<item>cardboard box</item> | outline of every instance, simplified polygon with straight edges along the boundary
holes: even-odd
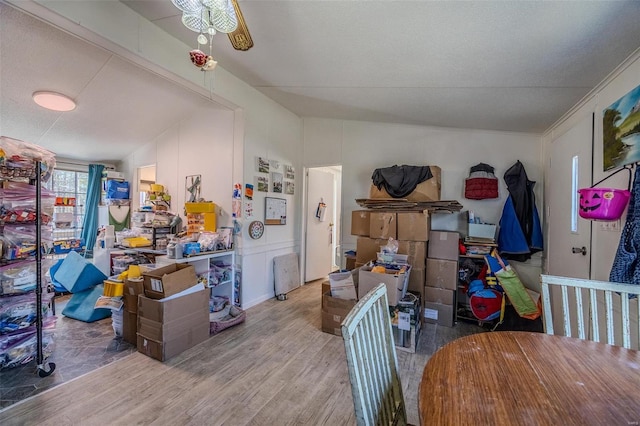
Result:
[[[152,299],[142,295],[138,295],[138,316],[157,322],[169,322],[180,318],[194,312],[204,312],[208,315],[206,322],[208,322],[209,303],[209,290],[202,288],[188,294],[170,298],[165,300]]]
[[[355,305],[358,302],[354,300],[341,299],[335,298],[331,296],[330,292],[323,293],[321,309],[326,312],[333,313],[343,313],[346,315]]]
[[[137,345],[137,314],[125,310],[123,313],[123,340],[133,345]]]
[[[410,201],[439,201],[441,194],[441,169],[437,166],[430,166],[433,177],[417,185],[416,189],[414,191],[404,198]],[[378,189],[375,185],[371,185],[370,189],[369,198],[392,198],[384,188]]]
[[[482,224],[468,223],[468,236],[471,237],[484,238],[491,239],[495,239],[496,235],[497,226],[493,224]]]
[[[447,305],[455,305],[456,291],[454,290],[425,286],[424,291],[424,298],[425,302],[437,303]]]
[[[138,351],[161,361],[168,359],[193,346],[209,338],[209,290],[193,285],[192,290],[163,300],[152,299],[142,295],[138,295],[138,319],[137,345]]]
[[[416,268],[412,267],[411,272],[409,278],[408,286],[408,290],[422,295],[424,288],[426,280],[426,273],[425,269],[421,268]]]
[[[358,270],[350,270],[352,271],[340,272],[336,272],[329,274],[330,289],[332,297],[342,299],[357,300]]]
[[[352,300],[338,299],[331,296],[330,292],[324,292],[322,298],[321,323],[321,327],[322,331],[339,336],[341,336],[341,323],[358,301]]]
[[[430,258],[450,260],[457,260],[459,256],[459,242],[460,236],[458,232],[438,231],[431,231],[429,238],[429,250],[428,257]]]
[[[154,299],[162,299],[180,292],[193,286],[197,283],[197,277],[195,272],[195,268],[191,265],[174,263],[161,268],[154,269],[143,273],[144,283],[144,292],[146,297]]]
[[[127,312],[133,313],[137,313],[138,295],[144,294],[143,276],[138,279],[125,280],[124,285],[124,293],[123,297],[124,307]],[[134,334],[133,339],[134,340],[133,344],[135,344],[136,338]]]
[[[344,319],[348,313],[333,313],[322,311],[321,314],[322,318],[321,327],[322,331],[331,334],[338,336],[342,336],[341,329],[341,324]]]
[[[402,274],[390,273],[383,274],[371,272],[372,267],[364,266],[359,269],[358,299],[362,298],[367,293],[381,283],[385,284],[387,288],[387,292],[388,304],[393,306],[398,304],[399,301],[407,289],[409,276],[411,271],[411,266],[407,267],[407,272]]]
[[[377,254],[380,250],[381,246],[387,243],[387,240],[383,239],[376,239],[365,237],[358,237],[356,245],[356,266],[358,267],[368,262],[377,258]]]
[[[426,280],[425,282],[426,286],[441,288],[452,290],[456,290],[458,285],[458,279],[459,275],[458,270],[458,261],[435,259],[428,258],[427,261],[426,276]]]
[[[397,223],[396,212],[384,211],[370,212],[370,221],[369,238],[376,238],[385,239],[392,238],[397,239]]]
[[[444,326],[449,327],[453,327],[455,322],[454,315],[454,309],[453,305],[448,305],[430,302],[425,302],[424,313],[424,317],[425,321],[429,323],[433,323]]]
[[[420,241],[428,241],[429,237],[431,218],[427,210],[423,212],[397,212],[397,240]]]
[[[208,339],[210,326],[209,321],[196,325],[196,327],[186,330],[175,336],[172,336],[163,341],[158,341],[147,338],[138,333],[137,337],[137,347],[138,351],[150,357],[163,361],[167,360],[200,343]]]
[[[347,270],[351,270],[356,269],[356,256],[354,255],[345,255],[345,269]]]
[[[414,268],[424,268],[426,264],[427,250],[427,242],[409,241],[397,241],[398,245],[398,253],[408,255],[408,263]]]
[[[330,282],[327,280],[326,280],[322,282],[321,289],[322,290],[321,294],[323,294],[323,295],[328,292],[330,293],[331,288],[330,286]]]
[[[352,211],[351,226],[351,235],[369,236],[370,228],[370,210],[356,210]]]
[[[149,339],[157,341],[164,341],[172,338],[186,331],[196,327],[201,323],[209,323],[209,312],[198,310],[170,321],[160,322],[148,319],[144,317],[138,316],[138,326],[137,333]]]

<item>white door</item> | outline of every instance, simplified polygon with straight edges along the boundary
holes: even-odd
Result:
[[[579,218],[579,196],[576,190],[591,186],[592,176],[592,159],[593,115],[588,115],[563,135],[554,140],[551,145],[550,172],[547,188],[549,214],[548,218],[549,234],[547,249],[548,273],[552,275],[590,279],[591,243],[592,221]],[[562,317],[560,289],[554,286],[551,297],[554,322],[554,331],[558,334],[563,334],[564,327]],[[576,314],[571,313],[571,322],[574,329],[576,324]],[[575,295],[570,294],[570,299],[575,299]]]
[[[547,187],[548,191],[549,213],[548,274],[580,278],[589,278],[590,264],[591,221],[580,218],[578,213],[579,203],[579,196],[576,191],[580,188],[590,187],[592,177],[592,115],[588,115],[567,132],[551,143],[551,151],[550,176]]]
[[[333,260],[334,228],[334,219],[333,215],[335,195],[334,174],[316,169],[309,169],[307,178],[306,239],[305,272],[305,282],[311,281],[325,277],[332,271]]]

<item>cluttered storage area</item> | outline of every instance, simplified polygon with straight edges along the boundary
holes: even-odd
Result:
[[[100,167],[90,167],[87,175],[81,179],[87,192],[79,198],[54,191],[50,180],[58,178],[54,154],[28,142],[2,137],[0,141],[0,196],[2,200],[2,258],[0,262],[0,370],[11,384],[11,372],[36,366],[42,377],[50,375],[56,370],[55,360],[70,359],[68,342],[74,340],[76,345],[91,345],[91,337],[102,337],[103,352],[113,351],[107,362],[113,360],[117,351],[126,354],[137,351],[163,362],[219,332],[245,321],[241,297],[241,273],[236,261],[234,228],[218,226],[216,218],[220,208],[214,201],[195,197],[182,205],[173,205],[165,187],[155,182],[141,189],[140,194],[133,194],[133,188],[139,188],[120,173]],[[132,197],[140,197],[140,207],[132,211]],[[95,359],[86,359],[85,364],[93,366]],[[74,355],[83,358],[81,346]],[[56,340],[65,343],[56,350]],[[105,323],[111,325],[105,335]]]
[[[540,295],[526,287],[508,261],[521,260],[542,249],[541,234],[525,239],[518,223],[501,218],[502,234],[498,223],[487,223],[471,209],[464,210],[464,200],[498,199],[498,182],[492,166],[482,163],[472,167],[466,181],[463,201],[441,199],[441,169],[437,166],[395,166],[374,171],[368,197],[355,200],[361,208],[351,212],[351,235],[356,237],[356,250],[345,252],[345,269],[331,274],[323,284],[321,305],[322,331],[341,336],[341,323],[358,300],[379,283],[386,284],[391,323],[397,350],[416,352],[421,330],[428,323],[451,328],[461,321],[473,323],[485,329],[523,329],[542,332]],[[519,161],[505,172],[505,181],[510,185],[512,175],[527,176]],[[433,229],[433,223],[445,223],[443,216],[457,218],[454,228]],[[513,202],[509,194],[502,214],[511,217]],[[532,199],[530,217],[537,219],[537,210]]]

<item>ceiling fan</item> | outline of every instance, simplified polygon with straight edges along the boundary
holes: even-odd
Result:
[[[186,27],[195,32],[200,33],[198,40],[198,44],[206,44],[208,35],[210,45],[213,36],[216,32],[227,33],[233,47],[237,50],[245,51],[249,49],[254,45],[242,13],[239,7],[237,0],[171,0],[176,7],[183,12],[182,17],[182,22]]]
[[[227,34],[233,47],[237,50],[245,51],[253,47],[253,42],[251,36],[247,27],[242,13],[236,0],[231,0],[237,17],[238,23],[236,30]]]

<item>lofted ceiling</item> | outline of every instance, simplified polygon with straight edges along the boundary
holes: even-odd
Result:
[[[235,51],[224,33],[214,36],[213,55],[221,66],[301,117],[317,117],[504,131],[543,133],[640,46],[640,1],[398,1],[238,0],[255,45],[247,52]],[[71,158],[117,160],[197,108],[215,108],[219,106],[99,48],[0,4],[1,82],[1,133],[48,145],[60,155]],[[181,26],[180,13],[170,0],[121,0],[125,4],[191,48],[197,47],[196,34]],[[72,116],[44,111],[30,101],[31,92],[55,87],[78,100],[79,108]],[[33,66],[35,56],[43,66]],[[189,61],[187,50],[184,57],[175,59]]]

